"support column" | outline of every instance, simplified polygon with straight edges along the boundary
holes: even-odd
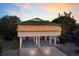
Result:
[[[40,48],[40,37],[38,37],[38,48]]]
[[[54,40],[54,46],[57,46],[57,40],[55,35]]]
[[[37,36],[36,38],[35,42],[36,40],[36,46],[38,42]]]
[[[20,50],[22,46],[22,37],[20,37],[20,48],[19,46]]]
[[[33,37],[33,42],[35,42],[36,37]]]
[[[57,44],[61,43],[60,42],[59,38],[57,36],[56,39],[58,42]]]
[[[45,35],[45,40],[46,42],[47,38]]]
[[[21,51],[22,43],[22,38],[21,36],[19,42],[19,46],[18,55],[20,56],[21,55]]]
[[[50,46],[52,44],[52,40],[50,35]]]

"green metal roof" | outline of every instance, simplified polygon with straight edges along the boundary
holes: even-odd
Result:
[[[30,20],[17,23],[19,25],[59,25],[61,24],[53,23],[52,23],[48,21],[43,20],[39,18],[35,18]]]

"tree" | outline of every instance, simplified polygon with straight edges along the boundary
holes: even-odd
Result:
[[[72,12],[67,13],[65,12],[63,13],[65,14],[53,20],[52,22],[55,23],[63,24],[64,26],[65,31],[68,32],[75,30],[76,24],[76,20],[75,19],[71,17]]]
[[[69,35],[68,37],[68,33],[74,31],[76,27],[76,19],[75,21],[74,17],[71,16],[72,12],[66,13],[65,11],[63,16],[62,14],[61,17],[59,13],[59,17],[53,20],[52,23],[56,23],[64,25],[62,27],[63,31],[62,29],[62,35],[61,33],[60,39],[61,43],[63,43],[67,42]]]
[[[75,35],[76,35],[75,43],[77,47],[78,45],[79,47],[79,31],[77,31]]]
[[[76,25],[76,30],[79,29],[79,23],[77,24]]]
[[[3,36],[0,36],[0,56],[2,54],[3,50]]]
[[[1,29],[2,34],[0,35],[3,35],[4,39],[7,40],[12,40],[12,38],[16,36],[17,38],[16,34],[17,36],[16,27],[17,26],[16,23],[21,21],[19,19],[17,16],[9,16],[7,15],[1,18],[1,23],[0,23],[2,28]]]
[[[12,49],[16,49],[19,48],[19,42],[18,38],[14,37],[12,41]]]

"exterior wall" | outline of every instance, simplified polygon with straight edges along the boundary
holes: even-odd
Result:
[[[61,32],[18,32],[18,37],[22,37],[33,36],[60,36],[61,34]]]
[[[62,31],[62,30],[61,26],[49,25],[18,25],[17,27],[17,31],[26,31],[24,32],[29,31],[29,32],[32,31],[53,31],[51,32],[56,31]]]

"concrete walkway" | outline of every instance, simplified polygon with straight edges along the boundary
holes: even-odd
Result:
[[[21,52],[20,50],[21,56],[68,56],[66,54],[62,52],[58,49],[56,47],[52,46],[53,47],[47,47],[35,48],[22,48]]]

